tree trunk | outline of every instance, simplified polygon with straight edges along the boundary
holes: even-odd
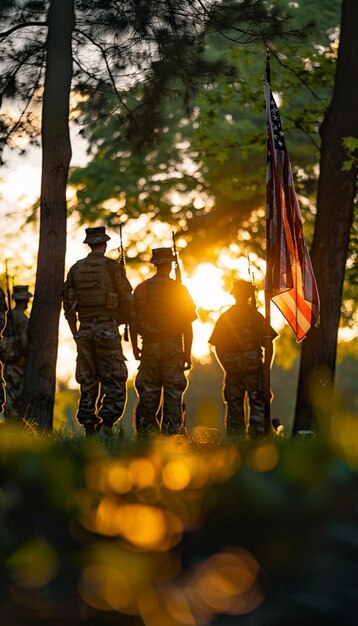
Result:
[[[300,367],[294,425],[293,431],[318,429],[322,431],[329,429],[332,406],[338,330],[342,292],[356,190],[357,176],[356,168],[346,173],[342,171],[343,161],[347,159],[347,154],[342,145],[342,138],[349,136],[358,137],[358,41],[356,30],[358,22],[358,2],[354,0],[343,0],[342,5],[341,31],[335,83],[332,99],[321,128],[321,156],[317,203],[317,214],[311,256],[321,301],[320,327],[313,330],[303,343]]]
[[[40,231],[35,293],[29,328],[29,344],[22,401],[22,413],[28,421],[36,423],[40,428],[51,429],[53,422],[53,411],[56,381],[56,366],[58,343],[58,330],[64,272],[66,244],[66,187],[71,154],[71,148],[69,132],[69,102],[72,73],[72,33],[74,26],[74,0],[51,0],[48,18],[47,55],[42,114],[42,165]]]

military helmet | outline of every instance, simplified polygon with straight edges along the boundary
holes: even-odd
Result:
[[[244,299],[248,299],[254,295],[254,285],[251,283],[242,279],[238,279],[234,281],[230,294],[231,293],[235,298],[240,297]]]
[[[163,248],[158,248],[152,249],[152,255],[151,262],[155,265],[168,264],[172,263],[175,259],[171,248],[167,247],[161,247]]]
[[[29,300],[32,296],[33,295],[29,292],[28,285],[17,285],[13,287],[13,289],[12,296],[15,301],[20,301]]]
[[[91,245],[105,242],[111,239],[106,233],[103,225],[98,227],[85,228],[86,235],[86,239],[82,242]]]

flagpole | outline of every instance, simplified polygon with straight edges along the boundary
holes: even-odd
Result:
[[[272,345],[271,328],[271,318],[270,314],[272,290],[272,255],[269,254],[268,238],[269,220],[270,216],[266,213],[266,270],[265,293],[265,318],[264,357],[264,414],[265,434],[271,433],[271,403],[270,405],[271,395],[270,370],[273,351]],[[266,46],[266,81],[270,85],[270,50]],[[265,203],[270,204],[270,199],[267,198]]]
[[[268,138],[267,145],[266,196],[266,269],[265,292],[265,334],[264,345],[265,349],[264,370],[265,424],[265,433],[271,431],[270,407],[270,367],[273,353],[270,317],[270,305],[272,300],[290,325],[298,341],[304,339],[312,326],[319,318],[319,296],[306,241],[304,235],[300,210],[294,187],[292,171],[278,109],[270,85],[270,50],[266,46],[266,73],[265,88]]]
[[[270,375],[270,370],[273,351],[272,344],[270,316],[270,304],[271,302],[270,291],[266,289],[265,292],[265,329],[264,346],[265,350],[264,359],[264,397],[265,433],[268,434],[271,432],[271,407],[270,402],[271,398]]]

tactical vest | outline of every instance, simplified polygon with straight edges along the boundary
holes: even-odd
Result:
[[[102,256],[89,256],[76,264],[73,274],[75,297],[74,309],[78,311],[79,317],[87,317],[97,315],[110,315],[117,318],[118,300],[118,296],[113,290],[113,286],[111,277],[106,266],[107,259]]]
[[[182,336],[182,330],[183,322],[180,304],[180,295],[177,284],[172,280],[155,278],[145,282],[145,295],[143,300],[139,304],[137,309],[138,323],[138,329],[143,338],[148,340],[153,339],[165,338],[175,341],[180,341]]]

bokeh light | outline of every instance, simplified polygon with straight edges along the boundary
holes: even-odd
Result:
[[[251,449],[248,456],[248,460],[252,467],[257,471],[263,472],[272,470],[277,464],[279,460],[279,452],[277,447],[272,443],[265,443],[263,444]]]
[[[34,588],[46,586],[56,574],[58,558],[55,551],[51,544],[43,538],[39,537],[28,542],[20,546],[7,560],[6,564],[10,571],[13,581],[21,587],[28,588]]]

